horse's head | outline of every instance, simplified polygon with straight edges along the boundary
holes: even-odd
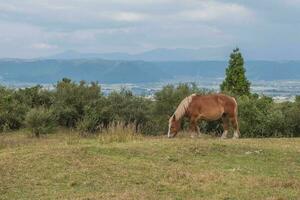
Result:
[[[180,128],[180,123],[178,119],[177,121],[175,115],[172,115],[169,120],[168,138],[171,138],[176,136]]]

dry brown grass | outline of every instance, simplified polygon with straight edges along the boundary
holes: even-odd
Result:
[[[115,123],[117,124],[111,125],[108,128],[101,133],[99,133],[98,140],[99,142],[104,144],[116,142],[118,143],[121,142],[125,142],[141,140],[143,138],[141,134],[142,133],[136,132],[135,127],[133,124],[130,124],[126,125],[122,123]]]

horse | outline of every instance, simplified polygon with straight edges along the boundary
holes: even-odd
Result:
[[[169,118],[168,138],[171,138],[176,136],[180,128],[180,122],[183,117],[186,117],[190,119],[190,129],[192,133],[191,137],[194,137],[194,133],[198,133],[199,137],[201,134],[199,128],[197,125],[198,120],[202,120],[213,121],[222,118],[222,123],[224,131],[221,137],[223,139],[227,138],[228,130],[230,121],[234,129],[234,133],[233,138],[236,139],[240,137],[239,127],[238,122],[238,106],[235,98],[224,94],[217,94],[201,95],[193,94],[183,99],[172,116]]]

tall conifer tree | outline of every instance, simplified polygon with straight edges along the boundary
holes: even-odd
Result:
[[[241,53],[237,47],[236,49],[234,49],[230,56],[229,64],[226,70],[226,77],[222,84],[220,86],[221,91],[224,92],[229,92],[234,94],[235,95],[249,95],[250,93],[250,83],[247,79],[246,75],[245,74],[246,71],[244,67],[244,60]]]

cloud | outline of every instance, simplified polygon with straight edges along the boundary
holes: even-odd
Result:
[[[212,1],[209,1],[205,2],[200,2],[198,8],[187,10],[186,10],[179,12],[179,15],[182,19],[187,20],[198,21],[202,22],[221,21],[226,21],[230,23],[233,22],[244,22],[245,19],[253,19],[254,15],[254,13],[249,9],[241,5],[233,3],[224,3]]]
[[[7,3],[0,3],[0,11],[5,12],[14,12],[19,11],[18,7],[17,7],[14,5]]]
[[[137,21],[141,21],[145,19],[146,17],[146,15],[137,13],[129,12],[120,12],[112,14],[112,19],[114,20],[121,21],[125,21],[129,22],[134,21],[132,22]]]
[[[288,5],[295,6],[300,6],[300,0],[286,0],[286,2]]]
[[[31,47],[35,49],[43,50],[56,49],[57,47],[57,46],[45,43],[35,43],[37,44],[33,44]]]
[[[0,57],[37,57],[43,54],[50,54],[69,49],[78,50],[84,52],[93,51],[100,52],[123,51],[131,53],[139,52],[155,48],[194,48],[216,46],[234,47],[238,45],[245,49],[250,49],[257,54],[265,55],[267,51],[273,52],[276,45],[280,46],[300,48],[299,31],[300,15],[299,10],[300,0],[267,0],[258,2],[251,0],[126,0],[112,0],[108,1],[100,0],[28,0],[24,1],[16,0],[0,0]]]
[[[4,22],[0,20],[0,30],[5,30],[0,32],[0,38],[1,36],[0,45],[0,53],[1,57],[36,57],[44,53],[50,53],[57,48],[55,45],[47,42],[44,42],[51,39],[51,33],[43,30],[39,27],[27,24],[21,23],[14,23]]]
[[[224,3],[217,1],[208,1],[188,0],[184,1],[174,0],[162,0],[158,1],[148,0],[124,0],[102,1],[90,0],[84,3],[79,0],[52,0],[51,2],[43,0],[35,0],[25,1],[11,0],[10,3],[0,1],[0,9],[2,12],[2,16],[7,21],[28,23],[33,25],[42,26],[46,28],[57,29],[73,30],[85,28],[111,28],[129,26],[142,22],[149,23],[159,23],[157,24],[168,23],[172,20],[176,21],[180,20],[199,21],[204,22],[220,20],[227,21],[225,20],[241,21],[247,18],[253,18],[254,14],[247,8],[237,3]]]

